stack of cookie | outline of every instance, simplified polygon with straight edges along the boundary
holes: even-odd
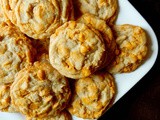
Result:
[[[140,27],[127,24],[123,25],[113,25],[118,15],[118,4],[117,0],[66,0],[34,0],[30,1],[26,0],[0,0],[0,110],[4,112],[18,112],[26,116],[26,120],[72,120],[71,115],[86,119],[92,119],[99,118],[113,103],[116,92],[116,85],[112,74],[116,74],[126,72],[131,72],[138,68],[144,60],[147,54],[147,38],[144,30]]]

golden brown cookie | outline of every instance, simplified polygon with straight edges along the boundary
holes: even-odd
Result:
[[[8,24],[2,23],[0,25],[1,30],[0,28],[0,84],[9,84],[13,82],[14,81],[14,77],[16,73],[33,62],[35,53],[35,49],[33,48],[30,40],[26,37],[17,29],[14,27],[6,25]]]
[[[143,61],[146,57],[147,53],[147,38],[145,32],[141,27],[127,24],[123,25],[118,25],[113,27],[114,32],[116,39],[117,44],[119,45],[120,53],[115,59],[109,68],[109,72],[113,73],[117,73],[130,72],[136,69]]]
[[[5,19],[2,11],[2,7],[0,5],[0,23],[5,21],[3,20]]]
[[[0,23],[5,22],[7,22],[7,18],[6,17],[3,13],[2,6],[0,4]]]
[[[35,53],[35,49],[32,46],[31,41],[27,38],[16,28],[12,26],[9,26],[4,22],[0,24],[0,65],[0,105],[0,109],[1,111],[10,112],[14,112],[16,111],[11,103],[10,94],[10,87],[14,80],[14,77],[17,72],[31,64],[32,64],[34,57]]]
[[[54,68],[55,68],[63,75],[70,78],[74,78],[76,79],[86,77],[93,73],[94,72],[99,69],[104,61],[105,52],[106,50],[105,45],[103,39],[97,31],[88,27],[84,24],[82,23],[78,23],[74,21],[71,21],[66,23],[60,27],[56,30],[55,34],[52,35],[50,39],[49,56],[50,62]]]
[[[117,47],[116,46],[116,42],[113,36],[113,34],[111,28],[107,25],[105,21],[93,15],[87,13],[83,15],[76,21],[81,22],[87,25],[88,26],[92,27],[97,30],[99,31],[106,43],[106,49],[107,47],[106,55],[107,53],[106,57],[107,57],[103,67],[107,66],[109,63],[110,65],[110,63],[115,56],[116,55],[116,51]]]
[[[0,111],[5,112],[16,112],[16,110],[12,104],[11,105],[10,91],[10,85],[12,84],[7,85],[4,84],[0,85]]]
[[[118,4],[117,0],[74,0],[73,3],[74,1],[75,10],[76,12],[74,13],[76,13],[79,12],[77,13],[84,15],[82,14],[89,13],[95,15],[100,18],[108,22],[109,23],[113,23],[116,18],[118,10]]]
[[[71,93],[69,85],[68,80],[60,74],[47,62],[35,62],[34,65],[29,67],[22,70],[16,75],[15,80],[11,87],[11,96],[13,105],[17,108],[19,112],[27,116],[32,117],[37,117],[40,119],[47,116],[55,116],[61,111],[65,108],[68,103]]]
[[[56,28],[57,28],[65,22],[71,20],[73,17],[73,13],[72,6],[73,8],[72,1],[72,0],[28,0],[30,1],[26,0],[1,0],[1,5],[6,16],[10,19],[12,23],[19,27],[20,30],[27,35],[35,39],[42,39],[49,38],[51,34],[53,34],[54,33]]]
[[[7,19],[6,15],[4,15],[2,7],[0,2],[0,25],[3,21],[4,22],[9,25],[13,25],[12,24],[8,18]]]
[[[108,73],[103,73],[98,72],[88,77],[77,80],[74,85],[73,91],[76,91],[74,92],[73,92],[71,101],[69,105],[68,109],[71,114],[81,118],[90,119],[99,118],[104,112],[107,109],[110,102],[113,98],[115,94],[115,89],[114,78]]]
[[[55,116],[49,116],[42,118],[35,118],[27,117],[26,120],[72,120],[72,118],[69,112],[64,110],[65,111],[63,111],[59,113]]]

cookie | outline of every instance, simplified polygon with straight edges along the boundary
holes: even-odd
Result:
[[[115,94],[115,89],[114,78],[108,73],[103,72],[100,72],[93,74],[90,76],[85,78],[79,79],[75,82],[73,90],[74,91],[72,95],[71,101],[69,105],[68,109],[71,114],[81,118],[90,119],[92,119],[99,118],[104,112],[108,107],[109,104],[113,98]]]
[[[1,0],[1,5],[6,16],[10,19],[12,23],[19,27],[20,30],[27,35],[35,39],[44,39],[49,38],[51,34],[53,34],[58,27],[67,21],[71,20],[73,17],[73,13],[72,6],[73,8],[72,1],[70,0],[29,0],[31,1],[25,0]]]
[[[15,107],[11,104],[10,91],[10,85],[12,84],[7,85],[4,84],[0,85],[0,110],[3,112],[16,112],[16,111]]]
[[[5,19],[2,11],[2,7],[0,5],[0,23],[5,21],[3,20]]]
[[[16,28],[12,26],[8,26],[6,23],[2,22],[0,25],[0,66],[0,106],[0,110],[6,112],[16,112],[16,111],[11,103],[10,92],[10,87],[14,80],[15,74],[19,71],[25,67],[26,67],[32,63],[34,59],[34,56],[36,52],[34,48],[32,46],[31,41],[27,38]]]
[[[113,34],[111,28],[107,25],[105,21],[93,15],[87,13],[83,15],[76,21],[81,22],[89,26],[94,28],[95,29],[99,31],[106,43],[106,47],[107,49],[106,53],[107,53],[106,57],[107,57],[105,62],[104,65],[105,66],[107,66],[109,63],[110,65],[110,63],[115,56],[116,55],[116,51],[117,47],[116,46],[116,42],[113,36]]]
[[[86,14],[84,13],[89,13],[95,15],[100,18],[108,22],[109,23],[113,23],[115,21],[118,11],[118,4],[117,0],[75,0],[73,1],[74,3],[74,7],[75,5],[76,14],[77,12],[81,15]]]
[[[0,7],[0,24],[3,22],[7,23],[5,24],[11,25],[12,24],[8,18],[4,15],[3,10],[1,4]]]
[[[11,87],[12,91],[11,92],[11,97],[13,105],[16,107],[19,112],[29,117],[35,117],[40,119],[44,117],[51,116],[55,116],[61,111],[65,108],[68,103],[71,93],[69,85],[68,80],[60,74],[47,62],[35,62],[34,65],[27,68],[25,68],[18,73],[17,74],[15,78],[15,80]]]
[[[31,64],[34,60],[34,56],[36,53],[35,49],[34,49],[30,40],[26,37],[17,29],[15,27],[9,26],[5,23],[1,23],[0,26],[1,30],[0,28],[0,84],[10,84],[14,81],[14,77],[16,73],[25,67]]]
[[[59,113],[55,116],[49,116],[42,118],[35,118],[27,117],[26,120],[72,120],[72,118],[69,112],[67,111],[63,111]]]
[[[147,44],[147,37],[144,30],[141,27],[127,24],[123,25],[118,25],[113,27],[114,32],[116,39],[116,41],[118,45],[120,50],[120,54],[117,56],[116,57],[112,64],[109,67],[109,72],[114,73],[120,73],[131,72],[138,68],[141,63],[143,62],[146,57],[148,49]]]
[[[66,23],[57,29],[55,33],[51,36],[50,41],[49,52],[49,56],[50,62],[54,68],[58,70],[61,74],[67,77],[77,79],[81,78],[86,77],[93,73],[100,68],[103,62],[104,62],[106,47],[105,49],[105,44],[103,39],[100,35],[98,31],[95,30],[90,28],[84,24],[82,23],[78,23],[74,21],[71,21]]]

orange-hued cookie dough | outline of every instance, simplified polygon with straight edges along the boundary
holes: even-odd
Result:
[[[11,21],[14,24],[24,33],[30,37],[31,37],[35,39],[44,39],[49,38],[51,34],[53,34],[58,27],[64,23],[72,19],[73,19],[73,16],[72,1],[70,0],[27,0],[1,0],[1,6],[5,14]]]
[[[61,74],[67,77],[77,79],[86,77],[98,70],[104,62],[106,49],[104,41],[99,32],[94,29],[89,27],[82,23],[78,23],[74,21],[71,21],[66,23],[60,27],[56,30],[55,34],[52,35],[50,39],[49,54],[50,63],[51,63],[53,67],[57,69]]]
[[[113,27],[113,30],[116,38],[116,42],[118,45],[120,50],[120,54],[116,56],[115,60],[113,62],[110,66],[109,68],[109,72],[114,73],[132,72],[134,70],[138,68],[142,63],[146,57],[148,49],[147,44],[147,37],[145,32],[141,27],[127,24],[123,25],[118,25]]]
[[[61,111],[65,108],[69,101],[71,94],[71,93],[68,81],[65,77],[60,74],[47,62],[35,62],[34,65],[29,67],[22,70],[16,75],[15,80],[11,87],[11,97],[13,105],[17,108],[19,112],[29,117],[38,117],[39,119],[44,117],[51,116],[55,116]]]
[[[115,94],[115,89],[114,78],[108,73],[98,72],[88,77],[80,79],[77,80],[74,85],[73,90],[72,98],[70,103],[68,109],[71,114],[81,118],[90,119],[92,119],[99,118],[104,112],[108,107]]]

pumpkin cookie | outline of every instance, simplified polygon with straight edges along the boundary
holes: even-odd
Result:
[[[107,49],[106,53],[107,53],[106,57],[107,57],[105,62],[104,65],[105,66],[107,66],[109,63],[110,65],[110,63],[114,57],[115,57],[117,48],[116,46],[116,42],[113,36],[112,30],[110,28],[106,23],[105,21],[93,15],[87,13],[83,15],[76,21],[81,22],[87,25],[88,26],[92,27],[97,30],[99,31],[106,43],[106,47]]]
[[[28,0],[30,1],[26,0],[1,0],[1,5],[6,16],[10,19],[12,23],[19,27],[20,30],[27,35],[35,39],[42,39],[49,38],[51,34],[53,34],[57,28],[65,22],[71,20],[73,17],[73,13],[72,6],[73,8],[72,1],[72,0]]]
[[[72,118],[70,114],[70,113],[67,112],[69,111],[63,111],[59,113],[55,116],[49,116],[42,118],[35,118],[27,117],[26,120],[72,120]]]
[[[117,44],[119,45],[120,53],[115,59],[109,68],[109,72],[114,73],[119,73],[130,72],[136,69],[142,62],[146,57],[147,53],[147,38],[144,30],[140,27],[127,24],[123,25],[118,25],[113,27],[113,28],[115,35]]]
[[[113,23],[113,22],[115,19],[117,15],[118,9],[118,4],[117,0],[74,0],[74,2],[73,0],[76,12],[79,12],[77,13],[84,15],[82,14],[89,13],[95,15],[100,18],[108,22],[109,23]]]
[[[67,77],[76,79],[86,77],[93,73],[94,72],[99,69],[104,61],[106,49],[105,46],[103,39],[99,33],[99,32],[86,26],[86,25],[82,23],[78,23],[74,21],[71,21],[66,23],[60,27],[56,30],[55,34],[52,35],[50,39],[49,56],[50,62],[54,68],[55,68],[63,75]]]
[[[110,102],[113,98],[115,94],[115,86],[113,81],[114,79],[110,74],[106,73],[102,73],[98,72],[100,73],[96,73],[88,77],[81,79],[77,80],[74,85],[75,88],[73,88],[75,92],[73,93],[71,101],[69,105],[68,109],[71,114],[76,116],[79,117],[87,119],[92,119],[100,117],[104,112],[107,108]]]
[[[12,91],[11,92],[11,96],[13,105],[17,108],[19,112],[27,116],[32,117],[37,117],[40,119],[47,116],[55,116],[61,111],[65,108],[68,103],[71,93],[69,85],[68,80],[60,74],[47,62],[35,62],[34,65],[29,67],[22,70],[16,75],[15,80],[11,87]]]

